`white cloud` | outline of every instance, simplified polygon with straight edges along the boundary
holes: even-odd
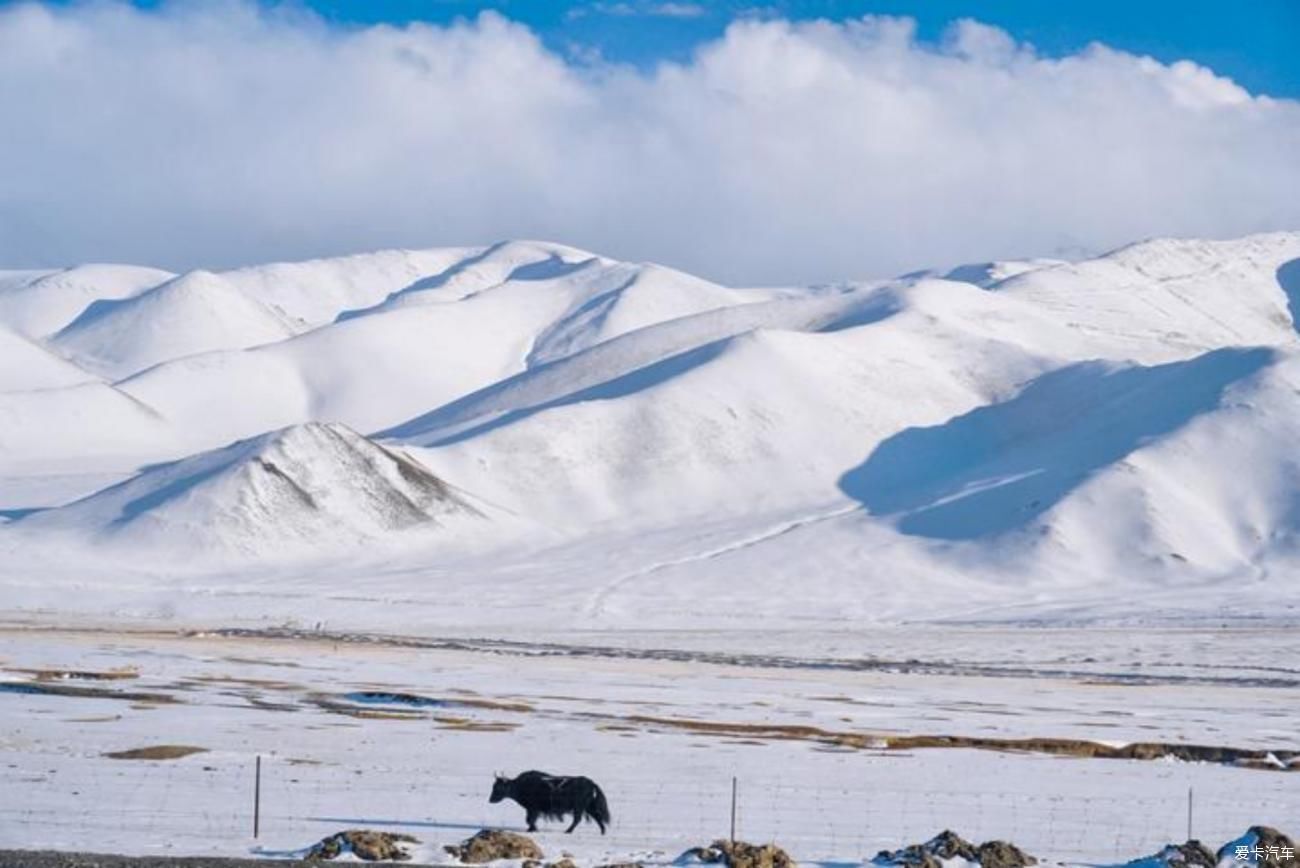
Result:
[[[653,4],[649,8],[650,14],[667,17],[688,18],[701,17],[707,13],[703,6],[692,3],[666,2]]]
[[[597,2],[582,6],[573,7],[565,15],[572,20],[592,14],[606,15],[618,17],[638,17],[643,16],[677,18],[695,18],[704,16],[708,11],[702,6],[694,3],[670,2],[646,2]]]
[[[1164,65],[1097,45],[1067,58],[1043,58],[993,28],[963,21],[937,47],[918,44],[906,19],[871,18],[842,24],[739,21],[685,65],[663,65],[649,73],[554,55],[527,29],[491,14],[448,27],[337,29],[300,12],[263,12],[243,3],[177,4],[151,14],[104,2],[59,9],[23,4],[0,10],[0,264],[13,266],[112,258],[171,266],[218,265],[395,246],[477,243],[507,237],[551,238],[627,258],[656,260],[735,282],[813,280],[881,274],[980,257],[1047,254],[1062,248],[1100,248],[1151,234],[1230,235],[1300,224],[1300,102],[1256,97],[1193,62]]]

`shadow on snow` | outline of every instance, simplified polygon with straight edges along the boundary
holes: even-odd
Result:
[[[1096,472],[1116,462],[1152,440],[1171,433],[1218,406],[1227,387],[1267,366],[1275,356],[1265,348],[1231,348],[1212,351],[1189,360],[1154,366],[1083,362],[1038,376],[1009,401],[981,407],[932,427],[906,429],[882,442],[862,464],[846,472],[839,480],[839,488],[875,515],[898,517],[898,528],[906,534],[947,540],[970,540],[1021,528],[1056,504]]]
[[[1294,328],[1300,333],[1300,258],[1287,261],[1277,269],[1276,278],[1287,298],[1288,308]]]

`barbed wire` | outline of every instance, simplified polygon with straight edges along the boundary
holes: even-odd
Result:
[[[1007,839],[1032,853],[1059,860],[1130,860],[1186,838],[1187,788],[1174,780],[1158,782],[1156,790],[1111,795],[1052,793],[1004,785],[972,786],[970,782],[942,789],[877,784],[865,779],[860,787],[755,774],[737,781],[737,837],[758,842],[775,841],[803,860],[869,859],[876,852],[922,841],[949,827],[973,841]],[[132,834],[246,842],[252,835],[253,762],[241,754],[178,763],[82,759],[75,771],[79,789],[73,795],[56,776],[15,765],[1,773],[0,826],[31,828],[35,838],[87,840]],[[261,782],[261,828],[264,837],[300,839],[302,846],[341,827],[360,826],[414,830],[451,842],[488,827],[522,829],[522,813],[512,803],[489,805],[490,775],[380,766],[315,765],[264,757]],[[703,844],[729,833],[732,785],[730,777],[699,777],[665,780],[629,775],[607,775],[599,779],[616,816],[607,845],[649,851]],[[1197,804],[1194,835],[1208,842],[1222,844],[1259,822],[1281,826],[1300,815],[1300,786],[1261,793],[1258,799],[1202,793]]]

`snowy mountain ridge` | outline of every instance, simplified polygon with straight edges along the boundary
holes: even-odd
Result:
[[[427,599],[432,618],[491,585],[488,610],[543,597],[554,617],[675,621],[701,598],[725,598],[756,617],[828,620],[912,618],[923,600],[930,618],[1131,618],[1162,607],[1173,617],[1300,617],[1300,462],[1292,446],[1300,437],[1300,233],[1276,233],[1229,241],[1160,240],[1137,243],[1089,261],[990,262],[897,278],[817,287],[729,288],[655,264],[625,263],[566,246],[535,242],[371,254],[183,275],[129,266],[86,266],[54,272],[0,272],[0,555],[0,584],[19,576],[33,605],[52,589],[88,575],[111,597],[119,575],[159,576],[180,552],[192,581],[174,593],[255,580],[258,559],[276,565],[267,581],[326,588],[369,581]]]

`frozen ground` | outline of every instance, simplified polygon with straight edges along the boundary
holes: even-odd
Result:
[[[493,772],[538,769],[593,776],[608,793],[616,824],[604,839],[589,825],[567,838],[553,825],[538,837],[549,856],[571,851],[582,864],[625,858],[662,862],[728,831],[731,778],[738,778],[740,837],[779,841],[804,861],[853,863],[951,827],[971,839],[1005,838],[1053,861],[1108,863],[1144,855],[1186,835],[1188,789],[1194,790],[1194,835],[1217,846],[1258,822],[1293,830],[1300,815],[1300,774],[1170,760],[1091,759],[1039,752],[941,748],[885,749],[888,738],[919,734],[1209,745],[1294,750],[1300,683],[1294,634],[1285,631],[1157,632],[959,630],[845,635],[805,644],[805,658],[672,659],[630,646],[663,647],[670,637],[644,635],[617,653],[548,645],[426,641],[394,644],[304,636],[291,639],[12,627],[0,634],[0,775],[0,846],[136,853],[287,855],[340,828],[362,826],[410,832],[422,840],[419,857],[441,861],[440,847],[487,825],[522,829],[522,810],[486,802]],[[107,758],[107,753],[167,744],[201,747],[205,752],[167,761]],[[251,840],[253,765],[263,756],[262,833]],[[738,638],[713,635],[676,645],[736,647]],[[816,652],[833,648],[839,656],[815,661]]]

